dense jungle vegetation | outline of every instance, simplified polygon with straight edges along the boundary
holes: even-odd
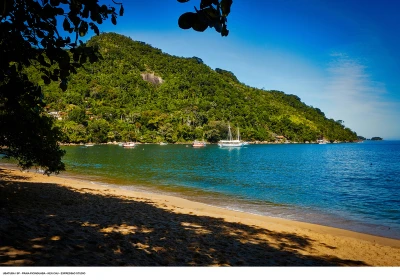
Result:
[[[327,119],[321,110],[304,104],[299,97],[278,91],[263,90],[244,85],[229,71],[218,68],[214,70],[204,64],[200,57],[186,58],[169,55],[143,42],[138,42],[116,33],[104,33],[89,40],[88,45],[97,47],[101,57],[100,61],[85,64],[69,77],[67,90],[63,93],[57,82],[45,84],[35,64],[26,70],[31,79],[36,81],[42,88],[47,111],[60,119],[55,123],[64,133],[63,142],[76,143],[84,142],[135,141],[152,143],[166,141],[171,143],[192,141],[196,139],[204,139],[210,142],[216,142],[226,137],[228,121],[234,130],[239,126],[242,139],[250,141],[274,141],[278,134],[289,140],[298,142],[313,141],[323,137],[331,141],[350,141],[357,140],[356,133],[345,127],[340,120]]]

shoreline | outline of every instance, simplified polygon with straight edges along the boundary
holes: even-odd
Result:
[[[151,184],[139,185],[129,185],[111,180],[105,177],[93,176],[89,176],[78,173],[65,171],[61,174],[57,175],[51,175],[61,178],[74,180],[89,184],[95,184],[107,188],[130,191],[152,195],[162,195],[172,197],[180,198],[208,206],[235,212],[251,214],[257,216],[273,218],[332,228],[373,236],[396,240],[400,240],[399,234],[394,233],[390,236],[387,231],[383,232],[388,226],[376,225],[365,223],[361,224],[360,221],[354,221],[338,217],[332,216],[326,213],[315,211],[313,213],[297,211],[293,215],[294,208],[290,210],[280,210],[276,207],[272,207],[267,211],[260,210],[257,206],[249,204],[243,201],[234,203],[229,196],[224,199],[230,202],[225,202],[219,198],[218,199],[208,196],[201,195],[190,193],[184,193],[174,190],[166,190],[162,187],[156,186]],[[20,171],[15,164],[0,164],[0,169],[3,168]],[[32,172],[41,175],[40,171],[35,171],[31,170],[26,172]],[[347,227],[340,227],[341,222],[347,224]],[[212,203],[205,202],[211,198]]]
[[[39,197],[45,195],[39,188],[49,188],[53,191],[64,193],[65,197],[59,197],[61,206],[65,204],[63,199],[67,199],[66,210],[71,204],[77,208],[71,212],[80,223],[78,227],[74,228],[74,232],[90,227],[96,236],[101,232],[100,240],[114,234],[120,234],[129,240],[118,245],[122,251],[127,251],[129,246],[133,246],[131,250],[145,251],[147,256],[152,256],[156,259],[143,264],[129,263],[128,258],[121,263],[101,260],[86,265],[198,265],[204,266],[215,265],[220,266],[227,265],[236,266],[248,265],[277,266],[282,265],[299,266],[400,266],[400,240],[382,237],[314,224],[270,217],[222,208],[173,196],[155,193],[148,193],[104,186],[91,182],[56,176],[48,177],[38,173],[20,171],[0,166],[0,193],[9,187],[14,191],[23,185],[25,190]],[[44,234],[39,226],[33,226],[40,223],[39,218],[24,212],[22,206],[20,216],[32,231],[37,233],[24,239],[22,231],[20,240],[8,239],[8,245],[20,242],[27,243],[23,254],[17,254],[22,249],[0,243],[0,260],[5,257],[7,261],[0,265],[52,265],[48,258],[27,259],[27,247],[32,248],[32,241]],[[132,213],[124,211],[116,213],[108,203],[108,199],[120,199],[114,206],[120,209],[124,203],[137,203],[144,211],[146,227],[143,231],[151,235],[160,223],[164,225],[154,235],[160,245],[163,237],[169,236],[171,242],[163,246],[156,246],[137,233],[138,223]],[[62,240],[63,235],[68,236],[68,228],[64,228],[65,220],[49,220],[57,225],[56,235],[47,237]],[[98,202],[100,206],[80,204],[67,198],[71,195],[79,197],[87,195]],[[29,208],[32,212],[53,208],[52,200],[41,200]],[[168,247],[174,252],[184,249],[178,249],[183,243],[192,250],[185,250],[181,259],[162,250]],[[7,202],[19,203],[11,192],[6,192]],[[3,215],[6,220],[2,222],[9,230],[13,223],[7,215]],[[85,265],[85,261],[80,259],[86,253],[82,251],[82,256],[78,255],[75,265]],[[83,233],[78,235],[89,243],[90,238]],[[76,242],[72,239],[63,246],[69,247]],[[0,234],[7,233],[7,228],[0,227]],[[230,257],[239,248],[240,256]],[[188,235],[186,240],[180,240],[181,234]],[[257,260],[253,258],[254,254],[265,258]],[[104,217],[99,217],[99,210],[103,210]],[[180,234],[170,237],[170,231]],[[2,211],[11,212],[7,205]],[[191,254],[201,260],[193,261]],[[135,234],[144,238],[136,240]],[[230,228],[226,233],[222,228]],[[165,256],[158,259],[159,255]],[[171,229],[165,232],[165,228]]]
[[[248,144],[253,145],[264,145],[287,144],[320,144],[316,141],[306,142],[293,142],[289,141],[287,142],[277,141],[279,142],[273,141],[274,142],[268,141],[249,141]],[[348,144],[361,143],[364,141],[385,141],[383,140],[367,140],[369,139],[361,141],[357,140],[351,141],[337,141],[327,142],[330,144]],[[59,143],[60,146],[85,146],[86,143],[82,142],[80,143]],[[92,143],[95,145],[118,145],[124,142],[119,142],[113,141],[115,142],[110,142]],[[194,141],[190,141],[186,142],[184,142],[166,143],[169,145],[192,145]],[[133,142],[137,145],[160,145],[160,143],[158,142]],[[206,145],[218,145],[218,142],[214,143],[208,142],[206,142]],[[397,141],[395,140],[385,140],[388,141]]]
[[[236,212],[241,212],[258,216],[274,218],[303,223],[323,226],[340,229],[352,232],[396,240],[400,240],[400,236],[397,231],[389,234],[390,226],[365,223],[365,221],[358,221],[347,219],[343,217],[339,217],[315,210],[312,212],[301,209],[294,210],[294,208],[282,210],[277,207],[271,207],[266,210],[262,210],[259,205],[255,205],[245,201],[239,201],[233,202],[232,197],[226,196],[225,200],[220,198],[215,198],[207,194],[197,194],[183,192],[170,189],[166,190],[162,187],[151,184],[139,185],[132,185],[114,181],[104,177],[93,176],[93,178],[77,173],[71,173],[65,172],[61,175],[57,175],[58,177],[93,183],[106,187],[130,191],[135,192],[176,197],[204,204],[208,206]],[[346,226],[340,227],[341,224],[346,224]],[[206,202],[211,199],[212,202]]]

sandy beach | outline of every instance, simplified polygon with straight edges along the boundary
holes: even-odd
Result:
[[[33,172],[23,172],[0,167],[0,266],[7,266],[400,266],[400,240],[391,239],[311,224],[261,216],[218,208],[176,197],[123,190],[101,186],[90,182],[67,179],[60,176],[46,176]]]

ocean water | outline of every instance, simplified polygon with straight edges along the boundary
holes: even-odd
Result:
[[[92,147],[73,146],[64,148],[67,152],[64,160],[69,176],[84,178],[114,187],[170,194],[221,207],[263,215],[283,218],[319,224],[382,236],[400,239],[400,141],[365,141],[361,143],[351,143],[319,145],[314,144],[251,145],[240,148],[220,148],[216,145],[209,145],[204,148],[193,148],[189,145],[139,145],[131,150],[115,145],[99,145]]]

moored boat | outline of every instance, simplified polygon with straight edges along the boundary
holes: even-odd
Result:
[[[135,145],[135,142],[125,142],[127,143],[123,143],[122,146],[126,148],[130,148],[135,147],[136,143]]]
[[[220,140],[218,144],[220,148],[221,147],[241,147],[245,144],[240,140],[239,127],[237,130],[237,139],[235,140],[232,139],[232,136],[230,124],[228,122],[228,139],[226,140]]]
[[[202,141],[195,140],[192,145],[194,147],[204,147],[206,146],[206,142]]]

